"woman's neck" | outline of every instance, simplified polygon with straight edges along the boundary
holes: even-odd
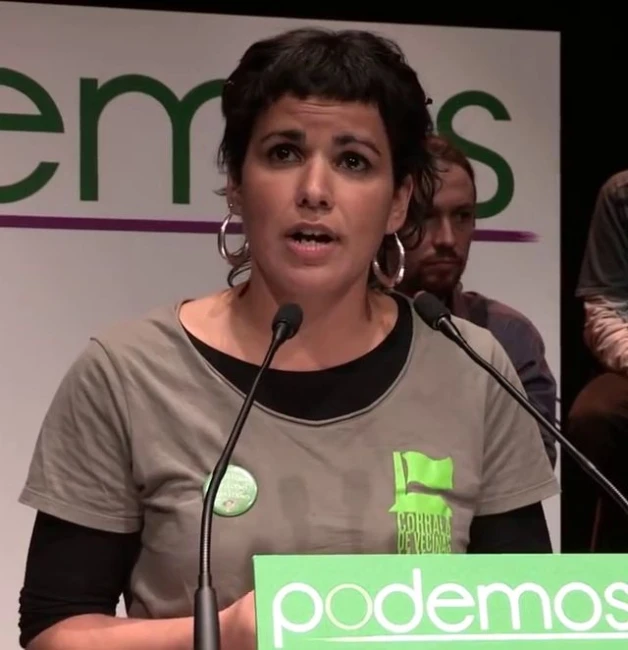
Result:
[[[273,368],[297,371],[317,370],[343,364],[366,354],[380,343],[393,328],[397,318],[397,305],[393,299],[380,293],[358,286],[340,296],[329,296],[319,297],[303,294],[299,297],[276,291],[270,291],[263,285],[252,281],[233,290],[230,305],[229,328],[242,357],[255,363],[260,363],[271,340],[272,321],[279,307],[288,302],[297,302],[303,311],[303,323],[297,335],[283,344],[276,354]]]

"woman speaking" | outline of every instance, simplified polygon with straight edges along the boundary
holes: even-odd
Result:
[[[432,129],[426,94],[396,44],[367,32],[300,29],[252,44],[224,86],[221,105],[226,123],[218,160],[226,173],[227,214],[218,247],[232,267],[227,290],[159,307],[140,319],[114,326],[93,337],[61,382],[41,428],[21,501],[37,510],[21,597],[21,644],[32,650],[191,650],[203,490],[268,348],[273,318],[280,304],[299,303],[304,315],[299,332],[281,347],[263,381],[218,495],[215,510],[212,568],[219,600],[223,650],[255,648],[252,555],[261,554],[551,552],[540,501],[557,494],[557,485],[535,423],[499,386],[441,334],[428,328],[394,289],[404,275],[403,238],[421,226],[422,205],[430,203],[434,174],[425,141]],[[489,332],[462,321],[456,323],[471,345],[519,388],[519,380],[504,352]],[[225,233],[234,215],[242,220],[246,242],[236,250]],[[376,261],[383,247],[396,251],[397,269],[385,276]],[[115,618],[116,603],[124,596],[129,618]]]

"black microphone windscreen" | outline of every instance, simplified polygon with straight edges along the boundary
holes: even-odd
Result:
[[[450,310],[434,295],[428,292],[422,291],[414,298],[413,303],[414,308],[417,314],[430,328],[438,330],[438,324],[440,320],[444,318],[448,319],[452,316]]]
[[[287,338],[291,338],[297,333],[301,326],[303,319],[303,312],[300,306],[295,303],[286,303],[279,308],[273,320],[272,327],[274,333],[281,324],[287,327],[288,333]]]

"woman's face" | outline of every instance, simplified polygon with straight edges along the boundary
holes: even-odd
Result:
[[[229,180],[228,193],[233,213],[241,215],[251,250],[252,272],[260,274],[268,286],[292,293],[306,291],[344,292],[358,283],[366,283],[369,267],[385,233],[393,233],[403,224],[412,187],[410,177],[395,191],[390,145],[378,108],[362,104],[314,99],[301,100],[286,95],[268,108],[258,119],[253,131],[243,166],[241,183],[237,185]]]

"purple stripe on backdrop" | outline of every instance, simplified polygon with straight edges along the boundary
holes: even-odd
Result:
[[[190,221],[176,220],[161,220],[85,217],[39,216],[9,215],[0,215],[0,228],[15,228],[61,230],[119,231],[128,232],[183,233],[216,234],[220,228],[220,222],[212,222],[197,220]],[[234,224],[229,228],[229,232],[237,233],[241,230],[238,224]]]
[[[0,228],[15,228],[61,230],[78,230],[132,232],[172,233],[191,234],[214,234],[218,232],[221,222],[215,221],[189,220],[160,220],[83,217],[43,216],[13,215],[0,215]],[[532,232],[500,230],[477,229],[474,237],[475,241],[496,242],[525,243],[538,241],[538,236]],[[240,232],[240,225],[236,223],[231,225],[228,232],[233,233]]]
[[[474,234],[474,241],[495,242],[522,243],[531,243],[538,242],[540,238],[536,233],[526,231],[504,230],[477,229]]]

